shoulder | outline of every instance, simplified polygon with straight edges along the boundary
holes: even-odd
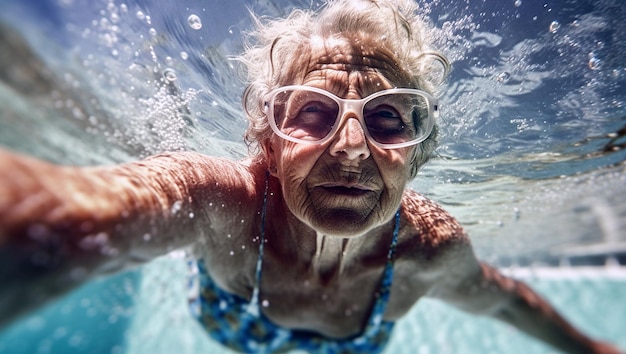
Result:
[[[399,306],[406,311],[422,296],[431,296],[439,291],[451,293],[454,285],[469,272],[474,272],[477,264],[468,237],[459,222],[448,212],[436,203],[414,191],[408,189],[404,194],[402,200],[401,229],[396,250],[396,261],[394,265],[395,276],[399,280],[394,288],[396,298],[406,306]]]
[[[177,183],[186,185],[192,188],[200,188],[205,190],[241,188],[245,190],[253,187],[264,179],[263,162],[258,158],[251,158],[238,161],[205,155],[201,153],[190,151],[182,151],[180,152],[169,152],[151,156],[143,160],[127,164],[125,167],[134,173],[138,170],[149,170],[152,174],[172,179]]]
[[[132,163],[132,165],[140,165],[155,168],[160,168],[182,174],[193,176],[200,176],[204,175],[208,179],[222,179],[227,176],[236,176],[240,178],[252,177],[254,166],[258,165],[257,160],[249,159],[238,161],[232,160],[225,158],[215,157],[192,151],[181,151],[177,152],[167,152],[151,156],[139,161]]]
[[[226,225],[235,220],[249,219],[256,214],[264,189],[265,171],[263,162],[257,157],[238,161],[209,156],[197,152],[185,151],[183,152],[170,152],[152,156],[140,161],[129,163],[114,169],[115,174],[127,176],[131,184],[145,188],[137,192],[145,191],[149,202],[161,205],[166,214],[173,205],[193,210],[195,222],[206,219],[213,225]]]
[[[403,196],[402,203],[403,234],[408,235],[408,245],[418,249],[420,254],[428,259],[438,256],[444,249],[448,250],[457,246],[465,248],[470,244],[468,236],[458,221],[448,212],[435,202],[412,190],[406,190]]]

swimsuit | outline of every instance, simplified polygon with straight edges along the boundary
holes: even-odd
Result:
[[[356,336],[344,339],[333,339],[311,331],[287,329],[274,324],[260,311],[259,296],[259,286],[262,272],[262,268],[267,190],[266,185],[266,194],[263,207],[260,243],[255,275],[256,281],[250,301],[219,288],[208,274],[203,260],[194,260],[189,262],[191,272],[189,305],[192,313],[213,339],[230,348],[244,353],[263,353],[284,352],[297,349],[317,353],[381,353],[385,347],[395,323],[382,320],[389,298],[393,275],[394,252],[396,247],[400,221],[400,211],[396,212],[393,236],[380,286],[368,321],[363,332]]]

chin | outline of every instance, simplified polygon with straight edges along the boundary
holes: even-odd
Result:
[[[366,215],[350,210],[344,210],[340,209],[325,212],[312,219],[310,225],[318,232],[328,236],[340,237],[347,238],[360,236],[366,233],[374,227],[377,223],[372,219],[370,215]]]

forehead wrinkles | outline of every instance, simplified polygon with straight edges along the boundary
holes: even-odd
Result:
[[[344,94],[350,89],[365,91],[369,93],[386,88],[394,87],[412,87],[409,77],[400,67],[391,52],[385,48],[358,39],[350,41],[345,39],[342,40],[312,41],[309,67],[303,81],[325,80],[328,88],[339,94]]]
[[[342,65],[325,65],[309,73],[302,84],[320,85],[326,90],[331,92],[340,97],[346,96],[349,92],[356,93],[363,97],[380,90],[391,88],[394,86],[384,77],[379,72],[368,67],[358,67]]]

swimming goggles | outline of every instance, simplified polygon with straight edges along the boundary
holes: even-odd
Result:
[[[270,92],[265,103],[265,111],[271,128],[278,136],[289,141],[304,144],[322,144],[331,139],[340,127],[340,121],[345,112],[352,111],[359,113],[358,118],[369,142],[383,149],[402,148],[417,144],[425,140],[431,133],[435,120],[439,113],[436,99],[426,92],[417,89],[395,88],[376,92],[362,99],[343,99],[323,89],[308,86],[294,85],[277,88]]]

